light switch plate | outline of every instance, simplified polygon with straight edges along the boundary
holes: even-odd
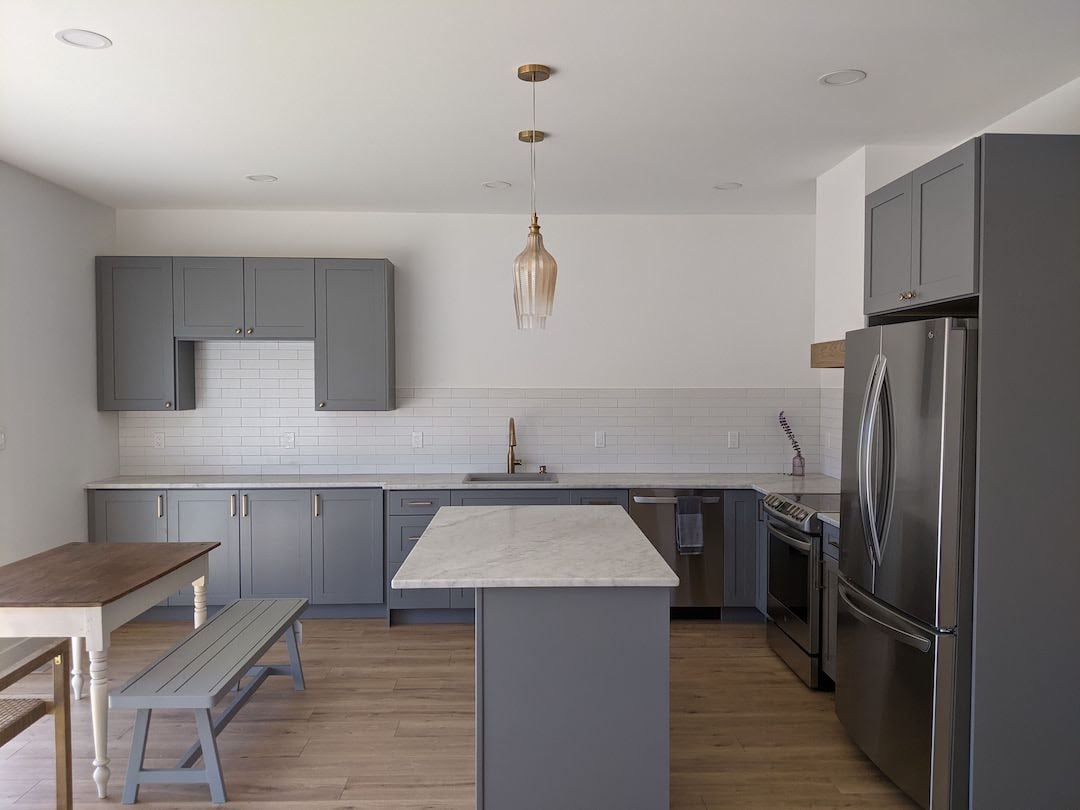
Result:
[[[6,448],[6,428],[0,426],[0,452]]]
[[[606,446],[606,431],[594,431],[594,448],[602,448]]]
[[[290,431],[282,434],[281,443],[281,447],[284,449],[295,449],[295,432]]]
[[[424,441],[423,432],[418,431],[414,431],[411,435],[412,444],[412,448],[417,449],[421,449],[424,445]]]
[[[735,449],[739,447],[740,436],[738,431],[729,431],[727,435],[727,447],[730,449]]]
[[[157,449],[165,448],[166,444],[165,433],[161,431],[153,432],[153,447]]]

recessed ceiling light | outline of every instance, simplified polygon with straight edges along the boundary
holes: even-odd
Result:
[[[729,191],[741,189],[744,185],[740,182],[734,181],[729,181],[723,182],[714,185],[712,189],[719,191]]]
[[[845,69],[822,75],[819,79],[820,84],[831,86],[842,86],[854,84],[862,81],[867,78],[868,74],[864,71],[859,69]]]
[[[57,32],[55,36],[59,41],[72,46],[85,49],[104,49],[112,46],[112,40],[99,33],[82,29],[65,29]]]
[[[271,183],[275,182],[279,179],[277,176],[270,174],[249,174],[244,177],[250,181],[262,183]]]
[[[504,190],[509,188],[513,185],[510,182],[501,180],[493,180],[489,181],[485,181],[481,183],[482,188],[490,190]]]

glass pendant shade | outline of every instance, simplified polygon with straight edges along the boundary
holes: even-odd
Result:
[[[514,295],[518,329],[545,329],[547,317],[552,314],[557,273],[557,264],[555,259],[544,247],[537,216],[534,211],[532,218],[525,248],[514,260]]]

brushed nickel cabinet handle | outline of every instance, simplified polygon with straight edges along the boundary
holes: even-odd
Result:
[[[415,507],[422,506],[430,506],[434,505],[432,501],[410,501],[406,502],[406,505]]]
[[[318,404],[318,408],[321,409],[325,408],[326,407],[326,403],[324,402],[319,402]]]
[[[171,409],[172,405],[171,401],[166,401],[163,406],[167,409]]]
[[[230,517],[236,517],[236,495],[231,493],[230,498]]]
[[[315,517],[320,517],[320,496],[316,493],[314,496],[314,513]]]
[[[164,517],[164,497],[162,494],[158,494],[156,499],[157,501],[157,516],[160,520],[160,518]]]
[[[245,332],[249,335],[253,335],[255,330],[254,329],[254,328],[249,327]]]
[[[247,517],[249,513],[248,497],[247,493],[242,496],[242,516]]]
[[[242,328],[236,328],[235,330],[235,334],[237,335],[241,335],[243,332]]]
[[[905,292],[900,292],[898,297],[900,301],[905,301],[907,296]]]
[[[419,537],[421,536],[411,536],[413,537],[409,537],[406,539],[410,542],[415,542],[422,538]]]

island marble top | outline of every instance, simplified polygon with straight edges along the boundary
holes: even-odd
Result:
[[[391,582],[394,589],[432,588],[667,587],[677,587],[679,579],[621,506],[491,506],[487,507],[444,507],[437,513]]]

